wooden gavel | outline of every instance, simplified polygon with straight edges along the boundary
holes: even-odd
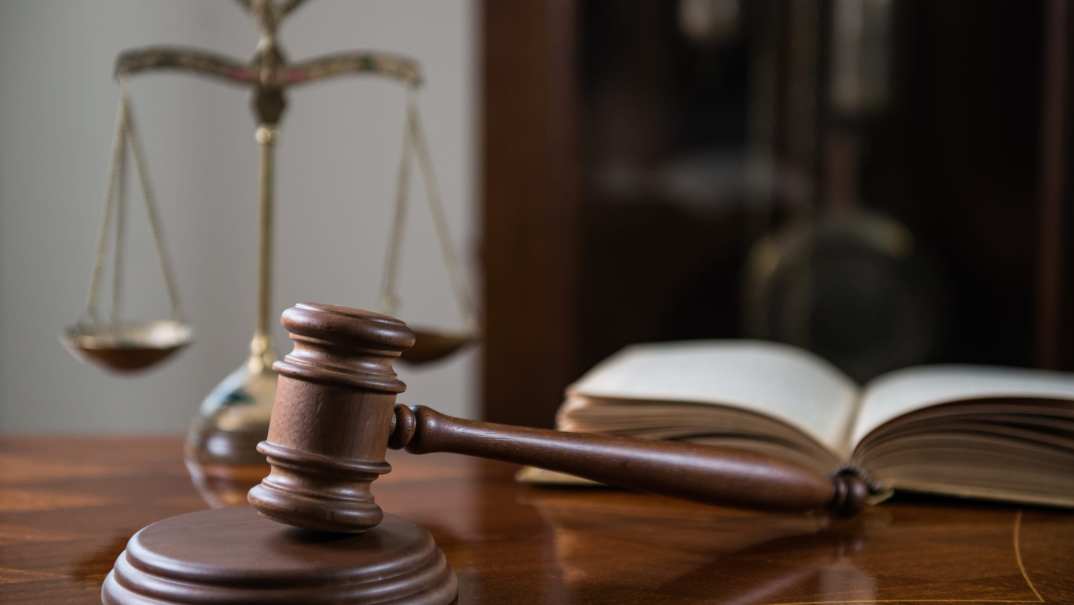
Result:
[[[423,406],[395,405],[396,396],[406,388],[393,371],[392,361],[415,342],[414,334],[398,319],[365,311],[323,304],[299,304],[283,312],[282,321],[295,345],[292,351],[273,367],[279,374],[275,403],[267,439],[257,446],[271,465],[271,473],[248,493],[249,502],[263,514],[282,523],[314,530],[355,533],[376,527],[383,515],[369,488],[373,480],[391,470],[384,457],[387,447],[416,453],[451,452],[535,466],[576,475],[603,483],[707,502],[779,511],[824,511],[835,516],[852,517],[863,508],[869,490],[860,475],[843,473],[827,477],[809,468],[759,454],[727,448],[518,427],[452,418]]]

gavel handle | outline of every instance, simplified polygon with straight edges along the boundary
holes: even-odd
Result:
[[[740,450],[676,442],[635,439],[600,434],[563,432],[465,420],[441,414],[425,406],[396,405],[389,447],[415,453],[450,452],[528,465],[566,473],[608,484],[711,503],[780,511],[826,511],[837,516],[849,517],[858,513],[864,505],[868,491],[865,482],[859,475],[847,473],[825,476],[805,467],[779,459]]]

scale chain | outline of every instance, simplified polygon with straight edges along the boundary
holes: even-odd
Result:
[[[113,283],[111,305],[111,325],[115,326],[119,324],[121,312],[122,290],[125,245],[126,239],[127,183],[127,156],[126,152],[127,144],[124,142],[124,150],[119,157],[120,160],[116,174],[115,221],[116,219],[115,247],[113,259]],[[125,129],[129,133],[130,121],[130,107],[124,102],[125,108]]]
[[[149,177],[148,170],[140,138],[136,130],[134,117],[127,88],[125,79],[120,80],[123,103],[126,108],[127,122],[126,130],[146,206],[147,214],[162,273],[165,281],[172,309],[173,319],[182,320],[183,314],[180,302],[175,278],[164,241],[164,236],[157,209],[154,192]]]
[[[95,262],[91,277],[85,312],[89,319],[94,323],[98,322],[97,308],[100,280],[102,276],[104,261],[108,251],[108,235],[115,210],[116,203],[117,187],[122,169],[121,165],[125,163],[126,149],[126,131],[128,115],[128,106],[121,100],[117,113],[116,128],[113,143],[112,158],[106,195],[105,214],[98,238]]]
[[[439,187],[432,164],[414,93],[410,90],[408,94],[404,133],[404,138],[396,191],[396,207],[384,271],[385,275],[382,290],[382,306],[390,314],[394,313],[399,302],[396,290],[399,255],[405,227],[405,216],[409,193],[409,166],[411,153],[416,154],[426,193],[426,199],[433,221],[434,229],[457,303],[464,314],[468,330],[476,331],[476,319],[474,306],[461,271],[461,266],[455,252],[443,206]]]
[[[111,325],[118,325],[121,306],[122,274],[124,264],[125,232],[127,151],[129,146],[135,160],[135,164],[147,210],[147,214],[172,308],[173,319],[181,320],[183,315],[181,309],[174,275],[164,242],[153,190],[149,180],[147,165],[140,141],[136,131],[130,99],[125,80],[120,78],[121,92],[106,199],[104,220],[98,238],[97,249],[86,306],[86,314],[93,323],[99,322],[98,307],[100,286],[105,259],[108,253],[108,236],[114,219],[116,224],[110,317]]]
[[[405,234],[405,220],[409,195],[410,168],[412,152],[410,136],[410,125],[411,115],[409,109],[406,113],[400,159],[397,176],[395,203],[393,220],[383,274],[381,293],[381,306],[385,313],[393,316],[398,312],[399,299],[397,289],[397,276],[402,242]]]
[[[418,163],[424,177],[426,192],[426,199],[429,206],[449,277],[456,294],[457,301],[466,316],[467,327],[472,331],[476,330],[475,310],[461,271],[461,265],[456,255],[445,213],[438,183],[434,171],[417,105],[411,96],[408,110],[413,115],[409,121],[414,145],[417,155]]]

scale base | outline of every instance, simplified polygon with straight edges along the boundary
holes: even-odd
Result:
[[[457,595],[457,579],[428,531],[414,524],[387,514],[380,525],[362,534],[342,535],[313,533],[281,525],[259,515],[252,507],[236,507],[196,512],[165,519],[143,528],[131,538],[102,585],[102,602],[106,605],[168,605],[218,603],[315,603],[363,604],[410,603],[421,605],[440,605],[454,602]]]

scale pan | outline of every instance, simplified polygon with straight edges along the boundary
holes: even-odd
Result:
[[[416,339],[414,346],[402,353],[401,358],[404,362],[417,365],[438,361],[451,355],[465,346],[479,340],[475,334],[466,332],[448,332],[441,330],[418,327],[411,327]]]
[[[146,369],[162,361],[189,344],[192,339],[192,331],[187,324],[172,319],[142,322],[126,322],[118,324],[77,324],[68,328],[63,335],[64,344],[73,355],[79,359],[117,373],[132,373]]]

